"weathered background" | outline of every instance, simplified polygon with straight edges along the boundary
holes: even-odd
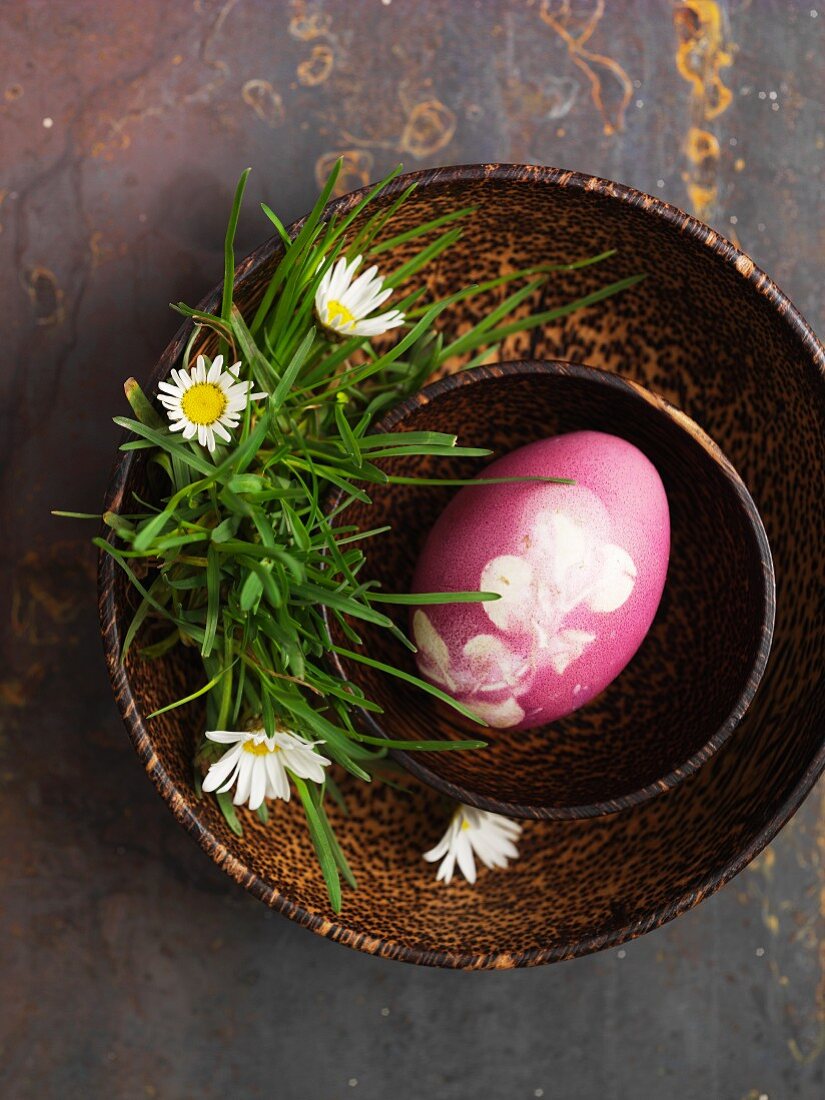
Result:
[[[707,220],[750,252],[822,331],[824,11],[820,0],[608,1],[407,0],[50,2],[4,0],[0,7],[0,277],[3,330],[0,415],[2,481],[0,725],[0,953],[2,957],[0,1093],[4,1098],[387,1097],[661,1100],[817,1100],[825,1094],[825,802],[819,789],[771,847],[729,887],[677,922],[616,952],[537,971],[475,975],[419,970],[351,953],[273,916],[214,867],[178,827],[141,772],[111,700],[99,648],[88,528],[49,517],[50,507],[98,508],[117,438],[108,416],[123,409],[121,380],[146,375],[177,324],[166,302],[197,299],[219,279],[225,217],[239,170],[254,165],[238,250],[249,250],[268,232],[255,200],[265,199],[287,220],[307,210],[331,160],[344,155],[343,191],[377,177],[401,159],[409,168],[462,161],[533,161],[605,175],[658,194]]]

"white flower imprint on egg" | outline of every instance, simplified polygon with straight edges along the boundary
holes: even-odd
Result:
[[[563,626],[568,616],[583,604],[594,613],[608,614],[620,608],[629,598],[636,584],[637,568],[628,551],[615,544],[601,540],[563,512],[538,512],[523,555],[504,554],[490,560],[482,571],[479,590],[498,593],[500,599],[482,604],[485,613],[501,634],[478,634],[467,641],[459,655],[453,655],[427,614],[418,609],[413,616],[413,632],[423,672],[458,697],[491,726],[506,728],[518,725],[526,715],[518,700],[530,689],[537,669],[546,663],[561,676],[598,637],[592,632]]]

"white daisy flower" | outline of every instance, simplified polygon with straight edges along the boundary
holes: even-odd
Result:
[[[328,269],[322,279],[315,296],[315,311],[320,324],[325,328],[339,335],[348,337],[359,336],[369,337],[380,335],[404,323],[404,314],[396,309],[371,317],[367,316],[382,305],[392,294],[392,288],[383,289],[384,279],[377,275],[377,266],[370,267],[353,281],[353,277],[362,260],[360,255],[348,263],[344,257]]]
[[[206,736],[214,742],[231,746],[218,761],[211,765],[202,785],[203,791],[224,793],[236,785],[233,801],[236,806],[247,802],[251,811],[259,808],[265,798],[277,798],[289,802],[291,794],[288,773],[319,783],[324,781],[324,767],[330,764],[330,760],[320,754],[315,748],[290,732],[280,731],[268,737],[262,728],[248,732],[230,731],[207,731]]]
[[[472,884],[476,881],[476,856],[488,868],[506,868],[509,859],[517,859],[518,853],[515,843],[522,831],[519,823],[505,817],[459,803],[454,813],[447,831],[437,845],[422,857],[429,862],[442,861],[438,869],[437,881],[451,882],[456,863],[466,880]]]
[[[189,371],[172,369],[169,381],[160,382],[158,399],[166,409],[172,431],[182,431],[184,439],[192,439],[197,435],[199,444],[214,452],[216,445],[216,435],[227,443],[231,441],[228,429],[236,428],[249,401],[267,398],[268,394],[261,392],[251,393],[252,382],[237,380],[241,364],[237,362],[223,371],[223,355],[218,355],[207,369],[205,356],[199,354],[195,365]]]

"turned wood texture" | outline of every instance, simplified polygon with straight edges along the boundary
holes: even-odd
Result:
[[[616,183],[549,168],[485,165],[431,170],[395,182],[391,195],[414,178],[419,190],[390,227],[394,231],[459,206],[476,206],[477,214],[451,255],[440,262],[430,288],[439,295],[520,265],[568,260],[614,247],[619,252],[604,265],[559,277],[543,295],[545,308],[642,269],[651,276],[632,293],[597,305],[531,336],[509,339],[500,358],[561,359],[591,364],[640,383],[684,410],[717,442],[743,478],[762,516],[773,554],[778,592],[772,656],[751,708],[720,750],[677,787],[628,810],[592,819],[526,821],[519,860],[506,872],[481,875],[476,886],[438,884],[420,854],[438,838],[445,824],[441,795],[411,780],[407,798],[392,788],[346,783],[352,814],[332,818],[360,882],[358,892],[346,891],[342,915],[333,915],[297,804],[279,805],[267,828],[244,812],[244,838],[229,832],[212,800],[194,800],[190,754],[202,717],[195,707],[146,723],[142,716],[184,689],[190,670],[175,662],[117,664],[126,621],[126,586],[107,557],[100,565],[101,624],[115,693],[141,761],[177,818],[230,875],[270,906],[325,936],[378,955],[447,967],[505,968],[549,962],[614,945],[668,921],[717,889],[752,860],[798,807],[825,765],[823,738],[825,631],[821,614],[821,547],[825,538],[823,424],[825,416],[825,353],[805,321],[773,282],[728,241],[674,207]],[[238,266],[238,303],[244,311],[254,308],[280,246],[272,239]],[[119,509],[140,481],[140,453],[118,457],[106,506]],[[443,324],[452,330],[499,299],[493,292],[484,300],[459,305]],[[184,325],[158,363],[152,386],[177,362],[189,329]],[[348,209],[355,197],[346,195],[334,208]],[[217,288],[204,304],[213,309],[220,298]]]
[[[627,668],[594,701],[560,721],[527,731],[487,730],[488,747],[480,752],[394,753],[409,771],[454,799],[511,816],[534,818],[590,817],[626,809],[680,783],[722,746],[753,699],[770,651],[774,617],[774,576],[767,536],[753,501],[731,464],[696,424],[629,379],[569,363],[518,362],[478,368],[439,380],[392,411],[375,430],[458,431],[463,445],[493,448],[495,458],[536,440],[582,428],[610,432],[634,443],[651,459],[663,479],[670,507],[672,546],[665,591],[651,630]],[[432,525],[456,489],[395,484],[371,490],[372,504],[352,503],[335,522],[368,528],[390,524],[394,528],[369,553],[364,579],[379,581],[385,591],[409,591],[417,560]],[[385,710],[382,716],[363,711],[362,722],[374,733],[399,740],[434,736],[455,740],[478,735],[478,727],[420,690],[355,662],[334,657],[338,673],[358,683]],[[388,475],[465,478],[481,473],[490,459],[452,459],[407,456],[382,463]],[[380,629],[357,623],[366,651],[416,674],[415,656]],[[407,607],[386,608],[401,628],[408,629]],[[351,646],[330,614],[327,621],[339,646]]]

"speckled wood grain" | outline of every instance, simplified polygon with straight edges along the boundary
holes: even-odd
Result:
[[[588,705],[553,723],[528,730],[484,730],[488,746],[481,752],[395,753],[411,772],[455,800],[518,818],[591,817],[627,809],[680,784],[723,746],[752,700],[768,661],[774,622],[774,573],[766,533],[751,496],[722,452],[694,422],[630,379],[577,364],[527,361],[479,367],[437,380],[393,410],[375,430],[454,431],[459,424],[463,445],[495,448],[496,456],[550,435],[586,429],[608,432],[630,441],[652,460],[662,478],[670,509],[671,551],[664,594],[649,633],[626,669]],[[363,580],[378,580],[385,591],[410,591],[417,560],[431,527],[455,490],[431,485],[374,486],[370,505],[355,501],[335,519],[363,530],[391,524],[393,531],[368,550]],[[401,740],[427,735],[450,741],[479,735],[478,727],[419,689],[334,654],[336,672],[354,681],[385,710],[381,716],[364,711],[361,719],[371,733]],[[436,459],[412,455],[383,463],[387,474],[423,478],[466,478],[482,472],[487,459]],[[415,675],[415,657],[380,629],[357,624],[366,649]],[[350,645],[332,615],[328,626],[338,646]],[[389,608],[401,630],[408,627],[407,608]],[[329,508],[339,507],[343,493],[333,493]]]
[[[748,864],[797,808],[824,767],[825,629],[821,552],[825,537],[825,351],[789,300],[749,258],[716,233],[669,205],[616,183],[549,168],[483,165],[422,172],[393,181],[385,202],[414,180],[418,190],[388,227],[392,233],[461,206],[478,208],[459,243],[431,274],[430,289],[438,296],[523,265],[570,260],[615,247],[611,260],[552,280],[544,294],[545,309],[642,269],[650,275],[633,293],[610,299],[536,333],[507,340],[500,359],[561,359],[598,366],[640,383],[684,410],[717,442],[742,476],[764,521],[775,562],[777,601],[773,651],[757,695],[743,721],[708,763],[674,789],[616,814],[586,819],[525,822],[520,859],[504,872],[482,873],[476,886],[439,884],[421,855],[445,827],[442,795],[409,779],[406,794],[389,787],[346,782],[350,816],[333,809],[334,824],[359,880],[359,891],[347,891],[341,916],[332,913],[298,805],[278,804],[267,827],[244,812],[244,838],[234,837],[211,800],[196,800],[192,786],[192,745],[204,719],[196,706],[147,721],[142,717],[194,682],[180,657],[150,664],[132,659],[121,669],[117,658],[128,619],[126,586],[108,556],[100,562],[100,612],[104,644],[115,694],[141,762],[177,818],[231,877],[272,907],[323,935],[371,953],[431,965],[474,968],[527,966],[583,954],[639,935],[693,906]],[[236,302],[247,313],[258,302],[281,245],[271,239],[238,266]],[[142,479],[142,451],[118,456],[105,507],[122,508]],[[459,332],[499,300],[500,291],[455,306],[443,325]],[[161,357],[149,390],[177,363],[190,329],[185,324]],[[389,266],[409,255],[404,245],[383,261]],[[358,195],[337,200],[334,209],[349,209]],[[203,306],[212,310],[220,300],[217,288]]]

